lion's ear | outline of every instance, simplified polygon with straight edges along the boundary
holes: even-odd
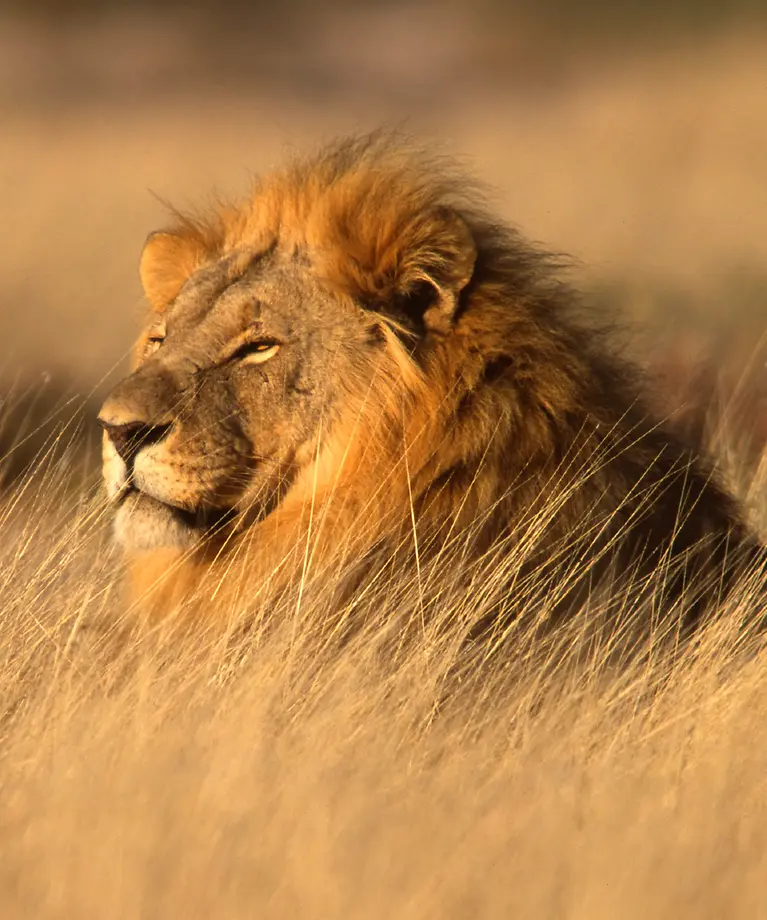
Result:
[[[419,229],[418,239],[411,251],[404,254],[396,283],[395,303],[398,309],[404,311],[409,319],[428,329],[444,332],[449,331],[462,292],[472,278],[477,256],[477,249],[470,227],[458,213],[448,208],[439,208],[434,211]]]
[[[146,240],[141,257],[139,270],[142,285],[147,298],[155,310],[162,311],[176,297],[184,283],[205,260],[206,251],[202,241],[182,232],[158,231],[151,234]]]

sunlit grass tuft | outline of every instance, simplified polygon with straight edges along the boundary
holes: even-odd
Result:
[[[755,610],[759,574],[728,602],[729,608],[683,648],[673,646],[673,618],[635,646],[620,645],[621,628],[652,621],[646,600],[627,593],[599,632],[599,600],[554,630],[540,628],[557,591],[529,576],[515,585],[517,603],[529,598],[536,615],[513,623],[470,655],[465,641],[474,623],[501,601],[514,556],[479,567],[468,580],[452,576],[455,565],[423,563],[416,578],[383,569],[343,602],[326,572],[307,577],[301,593],[227,610],[189,632],[164,624],[140,627],[123,605],[119,557],[109,545],[107,511],[95,481],[66,450],[63,457],[44,457],[7,493],[0,507],[3,634],[0,644],[0,896],[4,917],[421,917],[756,917],[763,904],[767,799],[767,686],[758,639],[740,627]],[[766,519],[764,463],[756,480],[738,486],[762,501],[756,513]]]

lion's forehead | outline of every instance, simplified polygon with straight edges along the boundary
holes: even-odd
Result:
[[[315,326],[319,313],[326,315],[329,311],[341,317],[340,307],[303,266],[282,265],[270,259],[263,262],[256,261],[234,276],[228,264],[203,267],[191,277],[169,309],[166,320],[169,332],[191,333],[195,338],[235,336],[252,326],[267,334],[288,335]]]

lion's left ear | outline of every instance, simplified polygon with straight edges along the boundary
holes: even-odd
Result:
[[[476,245],[470,228],[463,218],[453,210],[445,207],[436,209],[419,225],[413,228],[413,238],[403,249],[395,278],[393,306],[397,312],[404,312],[409,320],[428,330],[443,332],[449,331],[462,292],[472,278],[477,256]]]
[[[193,234],[181,231],[158,231],[150,234],[145,243],[140,262],[140,276],[143,288],[147,298],[154,309],[161,312],[172,302],[179,292],[184,283],[203,263],[208,256],[204,243]]]

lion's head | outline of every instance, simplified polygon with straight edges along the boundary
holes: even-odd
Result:
[[[110,497],[118,504],[115,532],[128,549],[150,550],[160,546],[190,547],[204,533],[235,521],[240,530],[265,518],[296,490],[306,491],[306,471],[313,466],[312,487],[316,491],[317,460],[329,476],[337,476],[342,454],[348,454],[363,411],[372,427],[387,426],[387,412],[401,387],[416,379],[429,345],[450,331],[461,293],[472,276],[475,252],[471,231],[458,213],[426,190],[406,163],[390,162],[388,171],[375,170],[374,148],[360,146],[354,169],[342,170],[339,150],[303,168],[272,176],[259,187],[246,208],[220,212],[207,221],[180,218],[173,228],[150,235],[141,258],[141,278],[152,311],[135,352],[133,372],[115,388],[99,413],[104,430],[104,473]],[[393,192],[416,204],[405,211]],[[340,445],[338,431],[348,432]]]

